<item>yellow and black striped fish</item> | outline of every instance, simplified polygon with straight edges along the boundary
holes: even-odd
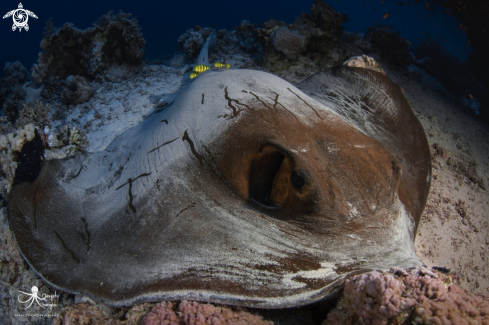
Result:
[[[213,65],[217,68],[220,68],[225,67],[223,68],[228,69],[230,68],[230,64],[227,63],[225,64],[218,62],[217,62]]]
[[[205,65],[198,65],[194,67],[193,71],[196,72],[201,73],[205,71],[210,69],[210,67]]]
[[[194,79],[196,77],[201,73],[194,71],[190,74],[190,79]]]

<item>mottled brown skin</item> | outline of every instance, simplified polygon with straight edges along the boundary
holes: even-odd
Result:
[[[12,189],[8,209],[10,225],[20,250],[27,261],[47,282],[63,290],[87,295],[115,306],[126,306],[142,301],[190,299],[268,308],[281,308],[307,304],[334,294],[346,276],[368,270],[420,264],[413,249],[414,232],[426,200],[430,169],[429,152],[423,131],[397,87],[382,74],[359,69],[343,68],[319,74],[295,87],[275,76],[258,71],[232,70],[201,75],[170,108],[121,135],[104,151],[45,163],[36,182],[18,184]],[[373,133],[361,126],[363,122],[382,127]],[[360,116],[359,110],[365,111],[362,121],[351,119],[350,112]],[[385,110],[385,100],[395,105]],[[327,88],[336,84],[340,89]]]
[[[379,218],[378,222],[383,222],[383,216],[375,216],[369,204],[374,202],[378,208],[391,205],[401,178],[401,166],[398,160],[377,141],[362,134],[332,114],[313,124],[305,125],[286,115],[279,116],[269,115],[269,119],[256,119],[253,113],[249,114],[227,133],[234,138],[227,140],[223,155],[217,159],[217,173],[222,175],[235,192],[251,205],[267,214],[305,230],[313,230],[323,235],[341,235],[343,231],[363,232],[360,219],[356,222],[348,222],[348,210],[347,201],[360,202],[361,215]],[[308,152],[294,152],[289,149],[307,148]],[[252,188],[256,182],[264,193],[260,193]],[[296,181],[300,186],[294,184],[293,171],[301,181]],[[263,175],[273,175],[269,183]],[[353,144],[361,145],[368,148],[354,148]],[[274,156],[283,158],[280,164]]]
[[[349,68],[341,66],[314,75],[297,86],[313,98],[328,104],[328,100],[321,99],[315,93],[326,93],[331,90],[330,85],[335,82],[347,87],[356,87],[357,101],[366,115],[365,120],[358,120],[358,125],[361,130],[380,141],[384,147],[395,155],[402,167],[402,174],[398,191],[399,198],[411,214],[416,224],[412,234],[415,235],[427,198],[431,181],[431,158],[429,152],[429,147],[423,127],[412,111],[406,99],[397,85],[384,75],[370,70],[358,68]],[[373,92],[390,95],[388,100],[394,105],[392,111],[380,110],[372,110],[368,107],[382,107],[385,96],[374,97]],[[382,129],[380,134],[371,133],[363,127],[366,122],[375,124],[377,128]]]

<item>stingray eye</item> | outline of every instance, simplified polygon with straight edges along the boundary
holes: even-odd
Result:
[[[277,186],[279,186],[276,179],[282,166],[285,157],[284,154],[279,151],[271,150],[267,148],[263,150],[261,155],[254,160],[250,168],[249,187],[249,196],[254,200],[261,204],[271,207],[276,207],[280,206],[282,202],[277,202]]]
[[[305,172],[299,169],[296,169],[292,171],[290,177],[290,181],[295,188],[300,189],[305,185],[306,181],[306,176]]]
[[[249,184],[248,192],[250,198],[259,203],[268,207],[277,208],[283,205],[289,193],[289,184],[292,162],[288,154],[283,150],[273,145],[267,145],[257,155],[253,160],[250,167]]]

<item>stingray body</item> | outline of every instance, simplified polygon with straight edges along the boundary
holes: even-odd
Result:
[[[397,86],[380,73],[345,67],[319,73],[295,87],[274,75],[252,70],[229,70],[204,74],[189,86],[171,106],[117,137],[106,150],[66,159],[47,161],[36,181],[17,185],[12,189],[8,208],[10,225],[22,254],[31,266],[50,284],[65,291],[84,294],[118,307],[150,300],[190,299],[248,306],[274,308],[304,305],[334,294],[347,275],[374,269],[419,265],[413,246],[415,231],[427,197],[431,167],[428,145],[422,128]]]

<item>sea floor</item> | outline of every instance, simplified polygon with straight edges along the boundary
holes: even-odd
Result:
[[[431,189],[425,211],[419,226],[415,244],[417,255],[425,265],[448,268],[459,277],[460,285],[470,293],[489,294],[489,192],[486,188],[489,184],[489,127],[478,120],[473,114],[467,113],[458,100],[450,94],[435,80],[423,72],[414,79],[413,74],[396,72],[386,69],[387,75],[401,88],[426,132],[433,160],[433,176]],[[187,67],[177,69],[160,65],[146,65],[135,71],[130,72],[106,82],[91,84],[96,90],[95,96],[87,103],[67,108],[58,103],[54,104],[53,111],[57,117],[54,126],[73,125],[82,128],[87,134],[89,152],[103,150],[115,137],[147,117],[154,111],[167,107],[186,83],[190,82],[185,74]],[[8,224],[5,207],[0,210],[0,324],[15,324],[24,323],[51,324],[55,318],[51,317],[26,316],[21,304],[18,300],[19,290],[29,291],[32,286],[38,286],[40,294],[60,294],[59,306],[52,312],[59,313],[75,303],[91,303],[86,298],[59,292],[45,284],[23,260],[15,245]],[[297,308],[273,314],[267,311],[257,311],[276,324],[314,324],[311,308]],[[110,317],[119,311],[101,304],[96,306]],[[137,307],[141,315],[150,310],[153,304],[145,304]],[[29,315],[44,312],[41,308],[33,307]]]

